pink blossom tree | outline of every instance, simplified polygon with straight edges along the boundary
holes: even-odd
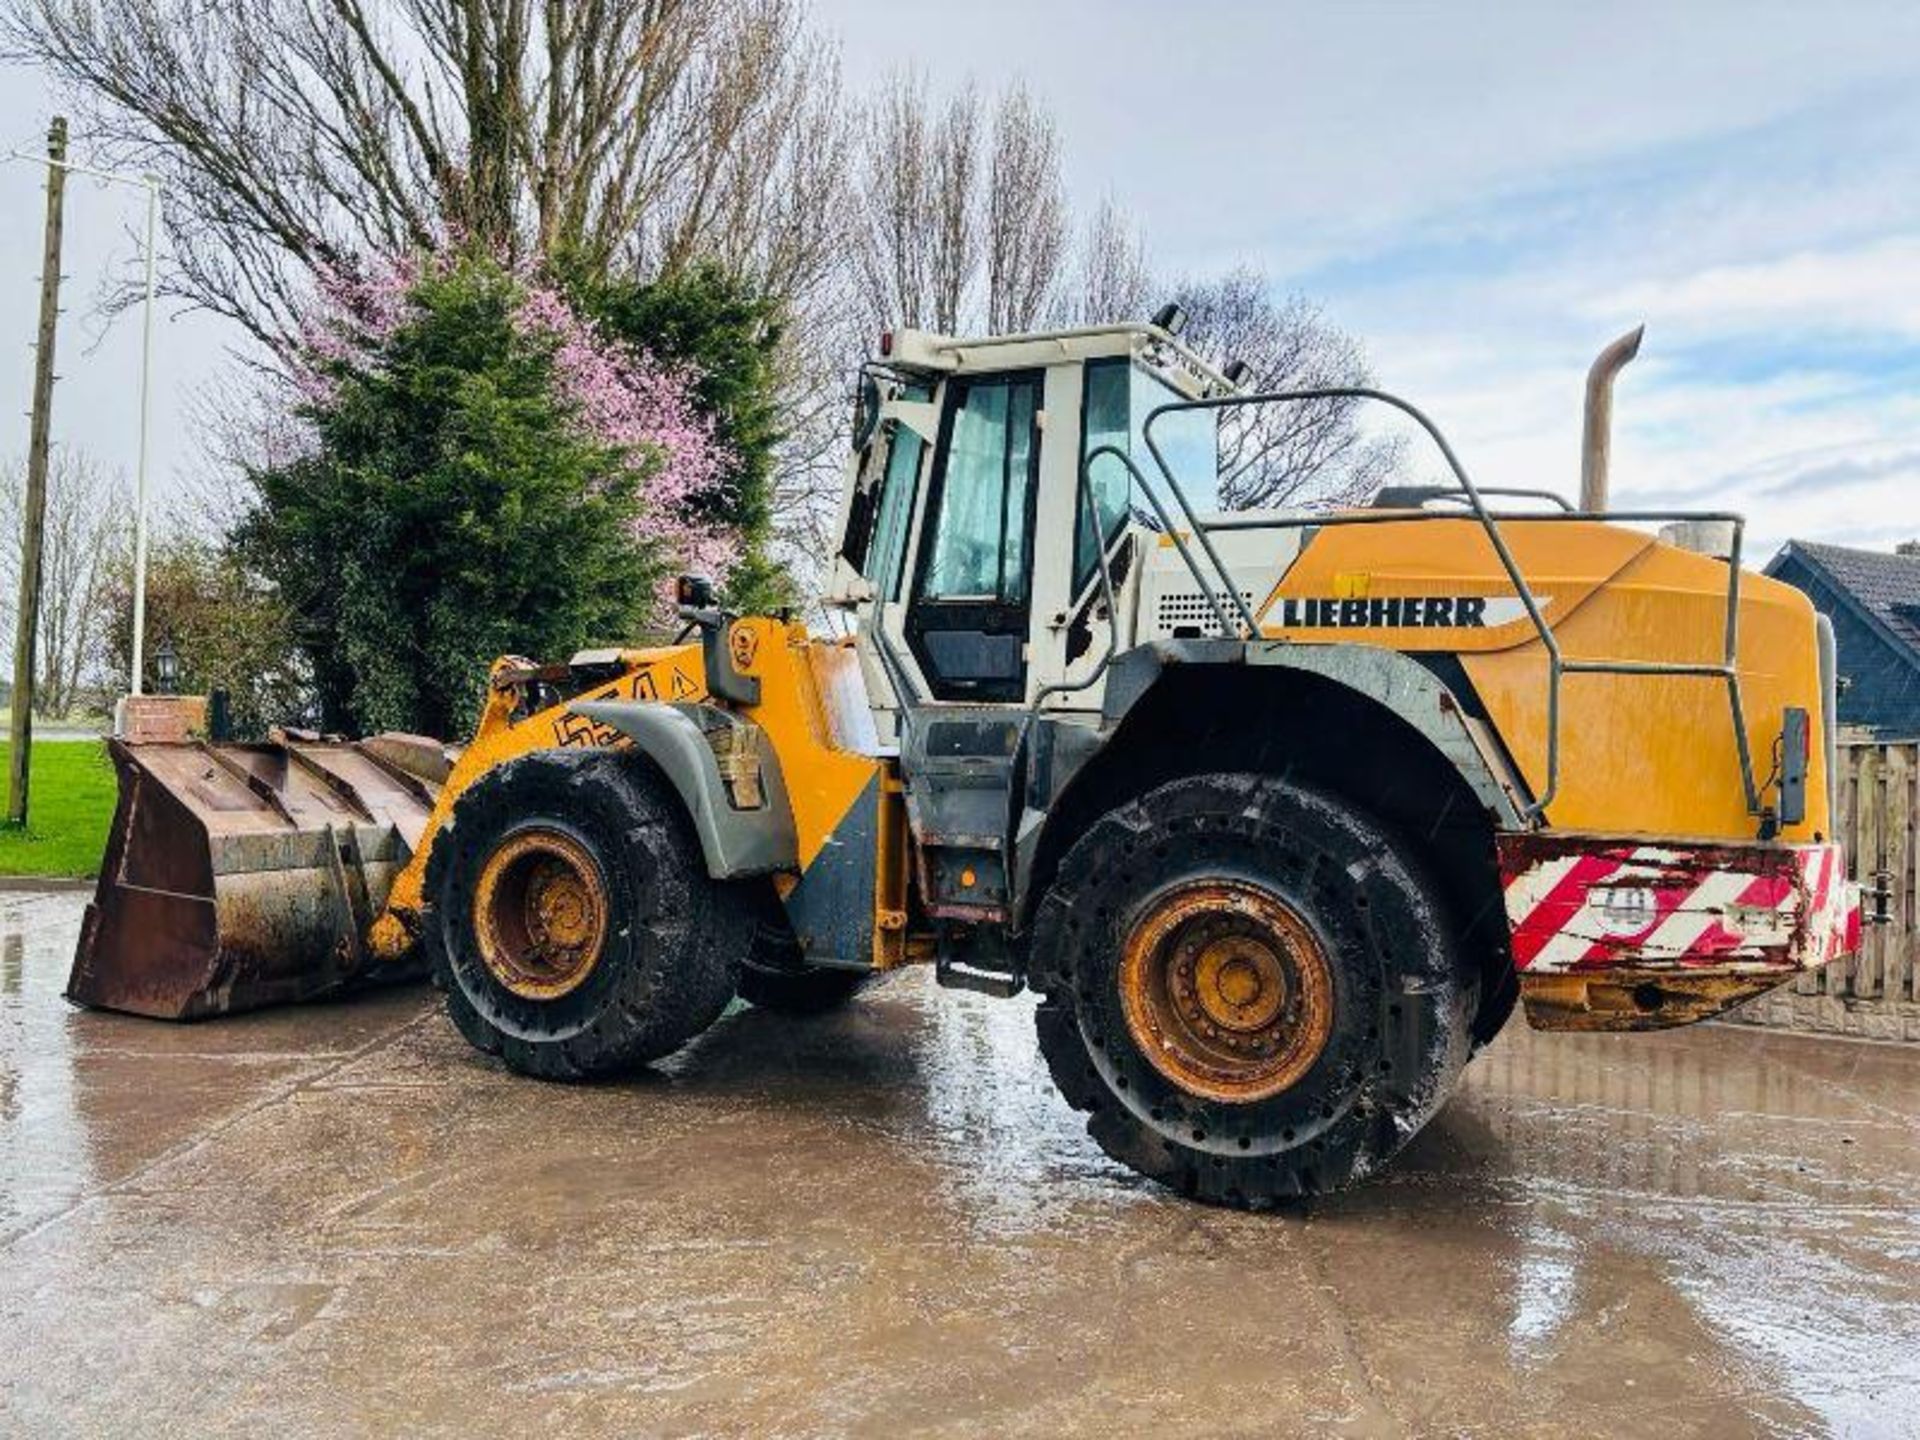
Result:
[[[558,287],[527,270],[501,268],[513,290],[514,331],[549,355],[555,395],[571,416],[581,438],[609,448],[638,482],[645,506],[633,523],[633,539],[674,571],[697,572],[723,582],[739,555],[739,538],[697,515],[694,500],[711,498],[726,485],[733,457],[693,398],[698,376],[686,367],[662,364],[642,348],[603,333]],[[380,368],[385,350],[419,310],[418,289],[424,278],[444,276],[465,260],[459,251],[445,248],[430,255],[410,254],[382,257],[356,272],[322,271],[315,309],[303,322],[288,368],[298,411],[309,412],[333,404],[343,377]]]
[[[694,397],[701,376],[604,333],[552,283],[468,250],[415,259],[397,258],[352,275],[328,275],[288,363],[290,418],[299,442],[249,471],[254,497],[233,538],[256,572],[270,579],[295,616],[326,726],[351,732],[393,728],[456,736],[471,724],[491,659],[506,653],[562,658],[581,648],[636,642],[669,623],[668,578],[681,569],[725,576],[743,550],[741,533],[720,521],[734,457]]]

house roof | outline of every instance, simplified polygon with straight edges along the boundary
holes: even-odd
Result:
[[[1796,540],[1790,542],[1767,564],[1765,573],[1772,575],[1794,556],[1823,578],[1833,591],[1908,659],[1920,666],[1920,556],[1858,549]]]

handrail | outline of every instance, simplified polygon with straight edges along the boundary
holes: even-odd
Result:
[[[1152,506],[1165,534],[1171,541],[1197,582],[1212,609],[1224,636],[1232,629],[1224,606],[1203,576],[1179,528],[1130,455],[1110,443],[1098,447],[1087,455],[1082,463],[1083,481],[1089,472],[1091,462],[1103,455],[1111,455],[1122,463]],[[1238,602],[1242,613],[1251,617],[1243,601]],[[1231,589],[1231,580],[1222,567],[1222,575]],[[1250,627],[1249,634],[1257,634],[1256,624]],[[1210,545],[1207,553],[1213,555]],[[1214,555],[1216,565],[1220,563]]]
[[[1462,492],[1456,487],[1433,485],[1384,487],[1374,498],[1372,509],[1415,509],[1429,500],[1454,500],[1462,497]],[[1496,496],[1534,499],[1551,502],[1564,512],[1572,512],[1576,507],[1555,490],[1533,487],[1482,486],[1480,492],[1484,496]],[[1391,500],[1396,497],[1405,497],[1418,503],[1394,505]]]
[[[1329,399],[1372,400],[1404,413],[1424,430],[1441,453],[1517,595],[1548,658],[1547,771],[1544,788],[1522,813],[1540,821],[1558,793],[1560,764],[1559,726],[1561,681],[1564,674],[1619,674],[1722,678],[1726,684],[1745,801],[1750,815],[1763,814],[1763,798],[1754,776],[1737,665],[1739,572],[1745,517],[1729,512],[1620,511],[1599,515],[1568,509],[1558,512],[1495,516],[1437,425],[1415,405],[1390,393],[1367,387],[1319,387],[1299,390],[1223,395],[1164,403],[1149,412],[1142,424],[1142,437],[1251,638],[1260,635],[1259,619],[1243,598],[1210,539],[1210,531],[1458,520],[1467,517],[1439,512],[1384,512],[1302,517],[1250,517],[1201,522],[1152,433],[1156,423],[1166,414]],[[1537,523],[1583,520],[1621,521],[1716,520],[1733,525],[1721,664],[1615,660],[1570,660],[1565,657],[1501,531],[1498,520],[1521,518]],[[1111,453],[1124,462],[1155,510],[1226,635],[1231,632],[1226,607],[1181,537],[1179,529],[1130,457],[1109,444],[1088,455],[1081,468],[1084,486],[1088,464],[1099,454]]]

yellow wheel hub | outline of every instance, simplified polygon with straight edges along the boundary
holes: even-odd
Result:
[[[531,1000],[554,1000],[571,992],[587,979],[600,959],[607,930],[609,905],[600,869],[584,846],[567,834],[554,830],[530,829],[513,834],[490,855],[479,878],[473,908],[475,933],[482,960],[496,980],[512,993]]]
[[[1238,881],[1220,880],[1185,884],[1158,898],[1127,937],[1119,971],[1121,997],[1130,1035],[1152,1065],[1180,1089],[1211,1100],[1248,1103],[1271,1098],[1297,1082],[1321,1055],[1332,1032],[1334,987],[1330,962],[1319,938],[1296,911],[1264,888]]]

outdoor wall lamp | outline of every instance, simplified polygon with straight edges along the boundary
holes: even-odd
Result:
[[[179,676],[179,657],[170,636],[165,636],[155,654],[157,689],[161,695],[172,695],[176,693]]]

